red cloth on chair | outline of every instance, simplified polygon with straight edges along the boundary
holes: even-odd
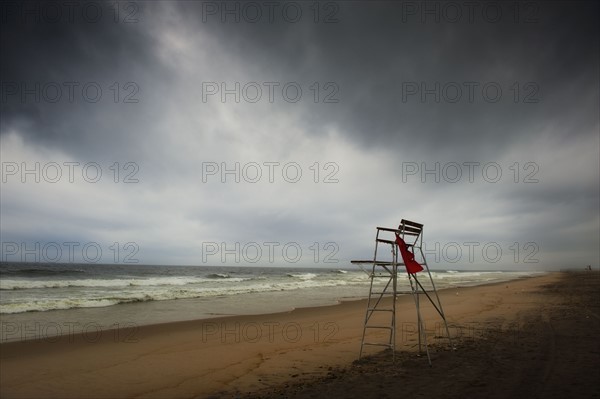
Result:
[[[404,240],[396,233],[396,242],[400,250],[401,255],[404,263],[409,274],[414,274],[423,270],[423,267],[419,263],[414,260],[414,255],[408,248]]]

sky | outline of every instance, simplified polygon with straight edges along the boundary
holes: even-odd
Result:
[[[402,218],[424,224],[424,248],[430,268],[452,270],[552,270],[598,266],[600,237],[599,7],[596,1],[503,2],[333,1],[260,2],[210,1],[33,2],[2,2],[0,50],[1,261],[351,268],[350,259],[371,259],[377,226],[396,228]]]

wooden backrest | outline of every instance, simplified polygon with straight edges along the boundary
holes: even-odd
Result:
[[[403,219],[402,219],[399,226],[398,225],[398,229],[402,231],[404,235],[411,235],[417,237],[421,234],[423,228],[423,224],[418,223],[411,221]]]

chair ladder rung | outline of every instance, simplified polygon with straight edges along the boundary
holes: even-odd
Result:
[[[392,312],[395,310],[391,309],[386,309],[372,308],[368,308],[367,310],[372,312],[375,311],[385,311]]]
[[[365,328],[369,328],[384,329],[392,329],[392,327],[390,326],[372,326],[366,325]]]
[[[364,342],[363,345],[381,346],[390,347],[391,349],[392,345],[391,344],[379,343],[374,343]]]

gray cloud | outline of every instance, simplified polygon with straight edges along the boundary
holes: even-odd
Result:
[[[576,247],[588,262],[598,261],[598,226],[590,231],[589,220],[598,220],[598,5],[593,2],[533,2],[515,18],[514,10],[500,2],[504,17],[494,24],[477,12],[473,21],[450,22],[440,13],[440,23],[405,13],[419,2],[337,2],[338,10],[322,8],[320,18],[333,10],[338,23],[314,23],[309,3],[295,3],[304,11],[300,22],[288,23],[276,12],[272,24],[263,17],[259,23],[220,21],[220,16],[203,13],[207,4],[223,7],[223,2],[136,2],[136,23],[114,23],[111,5],[102,2],[103,17],[98,23],[34,21],[11,16],[2,24],[0,73],[3,84],[0,129],[3,162],[98,161],[109,179],[111,163],[133,161],[139,168],[140,184],[91,186],[81,182],[55,190],[47,184],[22,187],[14,179],[2,185],[2,240],[52,239],[51,231],[39,235],[38,220],[60,220],[60,234],[100,239],[132,235],[148,249],[146,262],[197,263],[201,242],[223,240],[246,242],[260,240],[339,242],[343,260],[369,252],[373,226],[392,223],[409,214],[433,227],[431,239],[444,242],[460,239],[536,242],[549,254],[544,260],[553,267],[576,265],[568,248]],[[220,174],[201,181],[205,162],[247,163],[298,162],[304,177],[297,185],[278,178],[272,183],[220,182]],[[497,162],[504,176],[497,185],[478,175],[473,182],[432,181],[432,175],[403,175],[407,162],[432,169],[438,161],[442,168],[449,163]],[[227,85],[277,82],[273,104],[266,101],[266,89],[260,101],[221,102],[218,95],[202,101],[205,82]],[[32,86],[56,83],[63,88],[63,97],[57,103],[12,93],[14,84]],[[294,104],[281,98],[281,87],[291,81],[303,88],[301,100]],[[102,98],[94,103],[81,96],[80,87],[91,82],[102,88]],[[323,185],[326,161],[339,165],[339,184]],[[527,161],[537,164],[537,184],[523,184]],[[66,100],[66,82],[77,82],[74,101]],[[457,232],[451,227],[462,221],[472,228],[472,233]],[[315,161],[320,162],[320,183],[313,183]],[[423,85],[430,90],[438,85],[437,94],[419,95]],[[520,173],[515,183],[512,166],[517,162]],[[492,101],[497,86],[503,91],[497,102]],[[313,100],[315,81],[319,86],[318,102]],[[338,102],[323,103],[328,94]],[[574,233],[564,234],[565,223]],[[62,206],[72,210],[59,215]],[[116,81],[119,101],[114,101]],[[454,103],[458,88],[462,96]],[[441,9],[446,3],[432,2]],[[553,254],[558,247],[564,256]]]

